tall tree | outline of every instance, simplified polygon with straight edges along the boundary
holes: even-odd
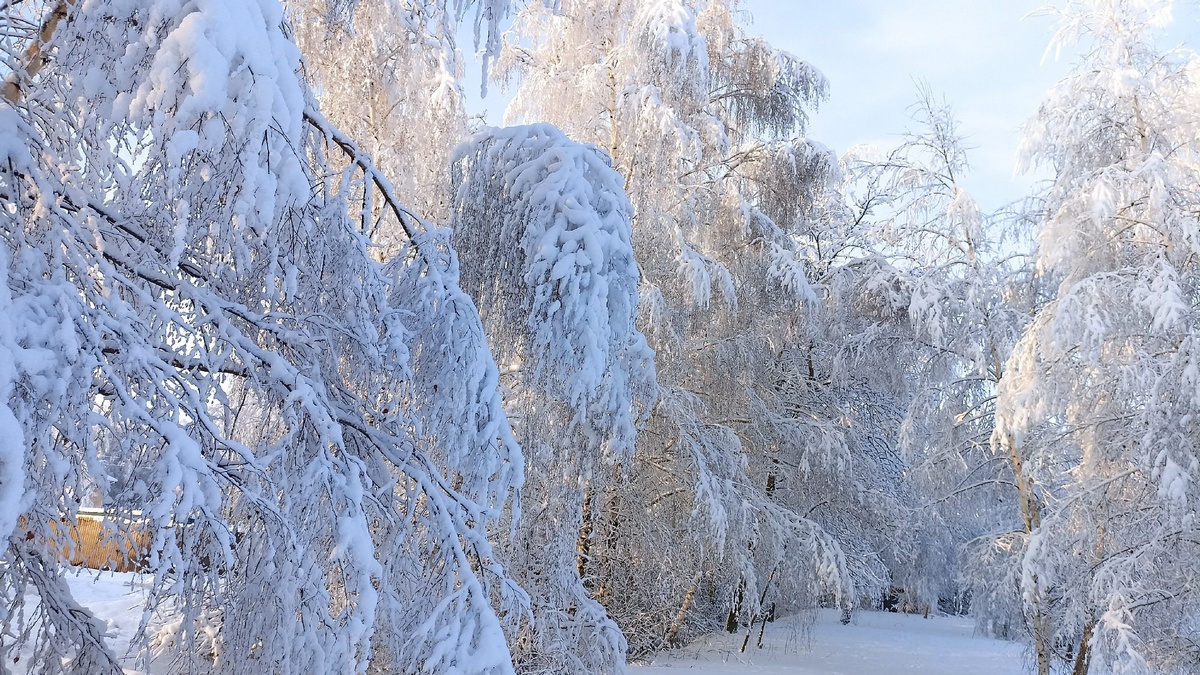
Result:
[[[848,193],[856,226],[855,241],[863,256],[857,265],[870,286],[893,289],[895,313],[857,333],[868,355],[882,353],[904,365],[905,381],[901,395],[906,411],[899,442],[911,466],[910,475],[925,504],[915,518],[926,532],[957,548],[966,547],[963,563],[980,573],[965,575],[973,610],[983,629],[1007,636],[1023,622],[1015,585],[994,583],[994,553],[1011,549],[1010,538],[1029,534],[1020,524],[1017,502],[1030,497],[1030,484],[1022,482],[1019,458],[994,452],[991,446],[997,386],[1005,373],[1005,363],[1028,320],[1036,286],[1030,277],[1027,228],[1020,216],[983,214],[962,184],[969,170],[965,146],[951,109],[923,85],[912,115],[917,126],[898,147],[883,155],[862,147],[847,154]],[[959,569],[953,548],[929,549],[906,590],[928,605],[954,595]],[[870,370],[889,369],[884,362],[861,363]]]
[[[1160,53],[1155,47],[1156,33],[1169,17],[1169,3],[1146,0],[1096,0],[1068,3],[1060,39],[1086,39],[1086,53],[1076,70],[1050,93],[1028,130],[1026,157],[1055,171],[1039,226],[1039,271],[1058,287],[1054,299],[1039,312],[1017,346],[1000,387],[994,444],[1021,462],[1033,497],[1024,510],[1030,533],[1020,559],[1020,576],[1041,674],[1052,670],[1056,661],[1069,660],[1075,672],[1188,672],[1200,665],[1200,654],[1186,632],[1196,605],[1197,541],[1194,481],[1200,466],[1196,445],[1197,274],[1199,181],[1195,57],[1182,52]]]
[[[60,559],[66,528],[82,503],[97,502],[124,528],[145,532],[151,541],[145,566],[154,583],[137,644],[162,646],[173,668],[189,672],[513,672],[494,602],[518,612],[522,600],[495,561],[486,535],[521,482],[523,460],[502,409],[497,374],[474,305],[457,286],[457,260],[444,235],[405,213],[387,180],[350,139],[320,115],[302,76],[299,52],[288,39],[282,7],[272,0],[192,2],[76,3],[6,3],[0,16],[8,74],[0,116],[0,445],[0,617],[5,665],[26,645],[42,672],[121,673],[99,621],[72,599]],[[387,266],[374,262],[367,233],[379,217],[392,219],[405,238]]]
[[[655,351],[660,396],[632,459],[612,486],[593,486],[581,539],[589,554],[579,567],[595,593],[624,628],[634,653],[654,649],[698,631],[756,620],[772,602],[783,608],[811,606],[822,593],[849,601],[852,586],[841,546],[811,515],[829,491],[857,491],[847,438],[839,421],[794,410],[776,385],[783,382],[787,349],[804,343],[818,296],[806,276],[807,254],[796,233],[822,217],[837,185],[837,167],[830,151],[802,136],[809,111],[826,95],[825,78],[808,64],[740,31],[734,2],[575,0],[548,5],[533,3],[520,11],[497,65],[500,76],[517,82],[509,112],[513,119],[552,121],[569,135],[606,149],[634,205],[632,242],[643,277],[639,321]]]

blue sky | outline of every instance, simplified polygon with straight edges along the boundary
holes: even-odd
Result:
[[[1022,126],[1035,113],[1044,93],[1068,72],[1072,55],[1065,52],[1059,60],[1044,53],[1058,25],[1053,16],[1026,16],[1047,4],[1047,0],[741,0],[748,31],[817,66],[831,81],[831,96],[813,118],[808,135],[840,153],[859,143],[892,148],[912,125],[907,111],[917,98],[917,81],[923,80],[952,106],[969,147],[972,173],[963,181],[985,210],[993,210],[1026,194],[1035,177],[1012,175]],[[1200,48],[1200,0],[1176,0],[1173,23],[1163,46]],[[479,102],[476,64],[467,66],[469,107],[476,112],[487,109],[489,123],[499,124],[504,103],[497,85],[486,101]]]
[[[856,143],[892,147],[912,124],[907,111],[917,97],[917,80],[923,80],[952,106],[969,147],[972,174],[963,182],[987,211],[1024,196],[1034,178],[1012,175],[1023,123],[1035,113],[1044,93],[1069,71],[1072,54],[1043,56],[1058,24],[1053,16],[1026,16],[1048,3],[1044,0],[743,0],[743,7],[753,18],[748,30],[820,68],[831,81],[831,95],[813,120],[808,135],[841,153]],[[1175,22],[1165,39],[1170,46],[1200,46],[1200,11],[1196,0],[1176,2]]]

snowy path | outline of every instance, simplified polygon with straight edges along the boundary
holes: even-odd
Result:
[[[973,620],[961,617],[938,617],[924,619],[919,616],[877,612],[860,612],[854,625],[844,626],[838,623],[836,610],[822,610],[808,640],[787,619],[769,625],[763,649],[755,649],[757,629],[746,654],[737,652],[746,634],[710,636],[681,650],[659,656],[653,665],[630,668],[631,675],[822,675],[895,675],[911,673],[925,675],[1022,675],[1024,647],[1020,644],[973,636]]]

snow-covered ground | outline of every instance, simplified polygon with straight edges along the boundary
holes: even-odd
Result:
[[[745,653],[738,653],[746,633],[711,635],[679,650],[659,655],[652,664],[631,667],[631,675],[853,675],[892,675],[910,673],[925,675],[1023,675],[1023,645],[975,636],[971,619],[960,617],[934,617],[926,619],[919,616],[879,612],[860,612],[852,625],[840,625],[836,610],[821,610],[811,630],[804,630],[800,622],[785,618],[768,625],[761,650],[757,646],[757,626]],[[125,653],[142,617],[146,583],[139,575],[84,571],[68,580],[76,598],[107,624],[110,645],[120,654]],[[125,663],[127,673],[141,672],[130,657]],[[16,664],[18,675],[24,658]]]
[[[738,653],[746,634],[720,634],[707,637],[685,648],[658,656],[652,665],[631,668],[631,675],[814,675],[892,675],[909,673],[925,675],[1019,675],[1023,673],[1023,645],[974,636],[972,619],[961,617],[933,617],[926,619],[919,616],[882,612],[860,612],[852,625],[840,625],[836,610],[820,610],[815,624],[806,636],[793,620],[784,619],[768,625],[762,650],[756,647],[758,631],[756,627],[746,653]]]
[[[108,644],[118,656],[125,656],[131,641],[137,632],[144,612],[148,578],[138,574],[105,572],[85,569],[79,569],[76,575],[66,577],[75,599],[105,623]],[[27,648],[21,653],[18,661],[8,664],[16,675],[24,675],[23,665],[28,662],[29,652]],[[135,666],[135,655],[131,655],[122,662],[127,673],[137,673],[143,671]],[[37,595],[31,593],[26,596],[27,612],[37,604]]]

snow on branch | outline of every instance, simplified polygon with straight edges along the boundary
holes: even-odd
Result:
[[[463,285],[474,290],[493,327],[503,323],[498,342],[512,341],[532,363],[533,379],[576,411],[572,424],[583,426],[591,447],[624,456],[632,451],[636,423],[654,397],[653,355],[635,326],[639,273],[630,243],[630,206],[624,194],[621,178],[595,149],[572,142],[549,124],[483,132],[459,148],[455,156],[457,200],[454,241],[467,262]]]
[[[443,233],[409,216],[373,163],[316,111],[276,1],[156,2],[137,4],[80,3],[54,31],[54,57],[23,85],[18,103],[0,110],[0,291],[7,321],[0,333],[0,502],[6,547],[0,555],[0,595],[14,600],[0,615],[5,632],[25,636],[46,672],[96,672],[114,662],[100,630],[81,613],[62,580],[63,529],[82,505],[96,505],[150,535],[144,565],[155,581],[137,644],[156,642],[192,672],[232,672],[255,662],[285,672],[363,672],[371,665],[426,663],[467,673],[510,673],[512,668],[493,602],[511,612],[525,601],[495,562],[486,534],[523,480],[523,460],[500,403],[497,373],[474,304],[457,286],[457,260]],[[385,265],[377,261],[363,227],[364,214],[393,217],[409,236],[406,250]],[[38,594],[37,608],[22,607],[27,589]],[[6,641],[1,651],[7,660],[18,646]]]

